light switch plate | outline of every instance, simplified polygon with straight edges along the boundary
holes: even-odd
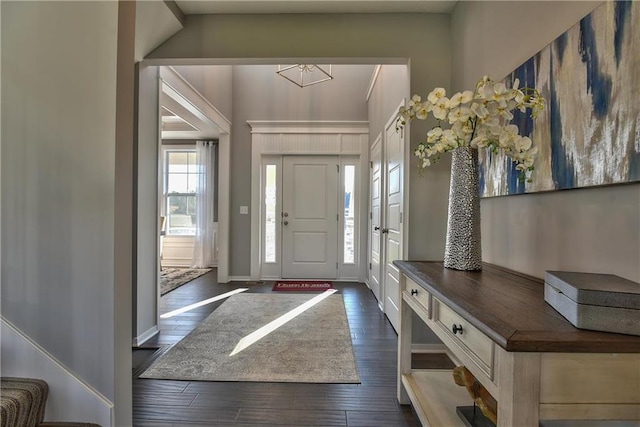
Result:
[[[248,206],[240,206],[240,214],[248,214],[249,212]]]

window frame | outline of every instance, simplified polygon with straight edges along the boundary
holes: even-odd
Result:
[[[170,215],[168,211],[169,205],[169,197],[194,197],[194,212],[193,216],[195,216],[197,211],[197,202],[196,193],[185,193],[179,192],[169,193],[169,153],[196,153],[196,148],[195,144],[165,145],[162,146],[162,173],[161,177],[162,183],[162,197],[161,208],[163,215],[166,219],[165,232],[165,236],[178,237],[195,237],[195,227],[192,233],[171,233],[171,224]],[[198,175],[198,172],[189,172],[188,155],[187,158],[187,171],[184,175]]]

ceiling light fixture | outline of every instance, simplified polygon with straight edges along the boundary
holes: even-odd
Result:
[[[332,72],[332,66],[328,64],[328,71],[325,65],[321,66],[316,64],[294,64],[296,65],[284,66],[278,65],[277,75],[278,74],[301,88],[333,79]]]

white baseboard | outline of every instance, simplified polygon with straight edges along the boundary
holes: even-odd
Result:
[[[447,353],[447,347],[443,344],[439,344],[417,343],[413,343],[411,347],[412,353]]]
[[[134,337],[133,342],[133,347],[137,347],[141,345],[148,340],[154,336],[159,333],[159,329],[158,325],[154,325],[154,326],[137,337]]]
[[[229,281],[242,281],[244,282],[251,281],[250,277],[248,276],[229,276]]]
[[[1,321],[1,329],[2,343],[0,356],[2,361],[1,370],[1,376],[38,378],[48,382],[49,392],[44,421],[70,421],[95,423],[105,427],[114,426],[115,420],[113,403],[89,384],[79,378],[38,344],[20,331],[2,316]]]

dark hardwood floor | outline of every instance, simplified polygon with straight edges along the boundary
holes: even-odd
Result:
[[[398,405],[396,398],[396,385],[397,335],[386,318],[380,311],[372,292],[362,283],[338,283],[333,284],[344,297],[361,384],[314,384],[184,381],[141,379],[137,377],[159,353],[184,337],[224,301],[218,301],[168,319],[161,319],[159,334],[134,351],[133,402],[134,425],[142,427],[193,426],[346,426],[420,426],[419,420],[411,407]],[[251,284],[241,282],[217,284],[215,269],[205,275],[161,297],[161,314],[242,287],[250,288],[248,292],[270,292],[274,282]],[[441,357],[421,359],[421,363],[434,364],[450,364]]]

